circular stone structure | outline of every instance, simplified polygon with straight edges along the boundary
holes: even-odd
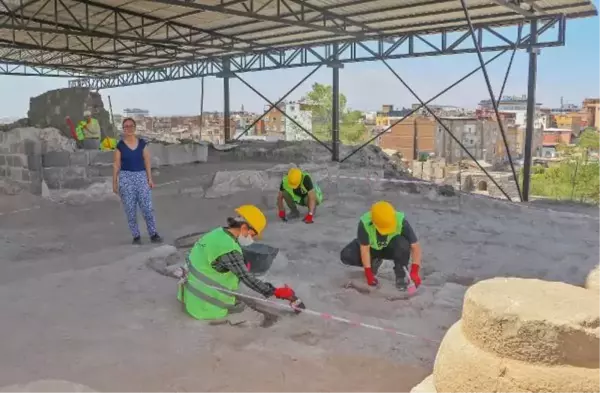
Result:
[[[84,385],[64,380],[39,380],[26,383],[11,385],[0,388],[0,392],[94,392],[96,391]]]
[[[595,291],[597,295],[600,290],[600,266],[596,266],[588,275],[586,279],[585,288]]]
[[[534,363],[599,368],[600,327],[600,298],[584,288],[559,282],[551,282],[534,279],[506,278],[495,278],[482,281],[470,287],[465,294],[462,316],[462,330],[467,339],[480,348],[506,358]]]
[[[493,353],[481,349],[468,340],[462,332],[462,324],[459,320],[448,330],[441,344],[436,357],[433,374],[436,390],[440,392],[567,392],[598,392],[600,384],[599,369],[558,365],[552,366],[542,365],[504,358]]]

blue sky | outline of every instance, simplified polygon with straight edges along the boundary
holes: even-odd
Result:
[[[561,95],[566,103],[580,104],[584,97],[600,97],[600,56],[599,21],[596,17],[569,21],[567,27],[567,46],[543,49],[538,61],[538,82],[537,89],[538,101],[545,106],[559,106]],[[148,109],[154,115],[198,115],[200,108],[200,79],[185,80],[101,90],[105,105],[108,109],[107,95],[111,97],[114,112],[119,113],[128,106]],[[417,102],[380,61],[346,65],[340,72],[340,91],[346,95],[349,107],[364,110],[377,110],[384,104],[393,104],[399,107]],[[389,63],[421,97],[426,100],[480,64],[476,54],[458,55],[396,60]],[[50,90],[67,86],[67,79],[12,76],[0,76],[0,117],[25,117],[28,109],[29,98]],[[240,75],[274,102],[309,72],[309,67],[296,69],[248,73]],[[478,73],[433,103],[473,107],[482,99],[488,99],[489,95],[482,74]],[[520,51],[516,55],[505,93],[509,95],[527,94],[527,53]],[[239,82],[231,80],[231,108],[237,110],[243,105],[246,110],[259,111],[265,106],[265,101]],[[205,110],[223,110],[222,80],[210,77],[205,79]],[[488,68],[495,94],[499,91],[510,54],[506,53]],[[331,83],[331,70],[323,68],[306,82],[288,98],[296,99],[309,90],[312,82]],[[486,59],[494,54],[483,54]]]

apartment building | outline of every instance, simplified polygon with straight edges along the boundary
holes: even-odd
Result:
[[[271,105],[266,105],[264,110],[269,112],[257,123],[256,128],[256,136],[265,136],[274,137],[278,139],[285,140],[285,126],[284,122],[285,116],[276,108],[269,109]],[[279,109],[285,110],[285,103],[280,103],[278,106]]]
[[[498,103],[498,108],[499,112],[515,113],[515,121],[517,126],[525,126],[527,121],[527,98],[526,94],[521,96],[504,96]],[[541,112],[541,103],[536,103],[536,111],[535,109],[536,116],[534,128],[542,128],[546,126],[547,120],[547,116]],[[491,100],[487,99],[488,100],[482,100],[478,105],[478,109],[483,110],[493,111],[493,105]]]
[[[474,117],[445,117],[440,119],[450,131],[477,160],[483,159],[484,151],[484,139],[482,121]],[[436,130],[435,147],[435,153],[436,157],[445,159],[447,164],[452,164],[469,157],[461,147],[448,133],[441,124],[437,124]]]
[[[396,124],[388,131],[378,138],[378,145],[383,149],[387,149],[396,151],[400,153],[404,160],[412,161],[417,159],[421,153],[433,153],[435,150],[435,136],[436,123],[434,119],[421,116],[411,116]],[[373,131],[378,133],[387,126],[381,126]]]
[[[388,127],[393,123],[401,119],[409,113],[411,109],[404,108],[400,110],[395,110],[393,105],[388,104],[382,106],[382,110],[377,112],[375,122],[376,127],[384,128]]]
[[[310,135],[305,132],[305,130],[312,131],[312,112],[306,102],[302,101],[290,102],[285,104],[285,113],[295,121],[291,121],[288,117],[284,117],[284,130],[285,140],[288,141],[311,140]]]
[[[582,108],[583,106],[583,111],[586,115],[587,126],[593,127],[600,131],[600,98],[588,98],[583,101]]]

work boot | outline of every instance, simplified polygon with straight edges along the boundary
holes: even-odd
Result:
[[[372,273],[376,276],[379,269],[383,263],[383,259],[377,258],[371,260],[371,265]]]
[[[163,241],[163,240],[160,236],[160,235],[156,233],[150,237],[151,243],[162,243]]]
[[[134,236],[132,243],[134,245],[140,245],[142,244],[141,239],[141,237],[139,236],[135,237]]]
[[[407,281],[405,277],[396,277],[396,281],[395,283],[396,287],[399,291],[406,292],[407,290]]]

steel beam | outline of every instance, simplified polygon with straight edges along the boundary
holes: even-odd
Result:
[[[521,199],[522,201],[522,195],[519,183],[519,180],[515,170],[509,145],[507,140],[503,121],[501,120],[498,108],[498,102],[496,101],[491,83],[479,45],[477,37],[471,21],[471,17],[465,0],[460,0],[471,35],[472,39],[480,64],[482,67],[482,71],[490,97],[496,117],[497,124],[498,124],[507,153],[508,158],[512,172],[514,181]],[[537,32],[531,32],[532,37],[537,37]]]
[[[532,154],[532,143],[534,131],[536,112],[536,89],[538,48],[536,44],[535,38],[530,40],[529,57],[528,84],[526,131],[525,135],[524,152],[523,179],[523,201],[529,201],[530,181]],[[534,33],[537,31],[537,20],[532,20],[530,24],[533,37],[538,36]]]
[[[277,107],[282,102],[293,92],[301,85],[319,70],[323,66],[321,65],[316,67],[309,73],[300,81],[295,85],[285,94],[277,101],[269,106],[267,110],[263,112],[263,114],[255,119],[242,133],[235,138],[235,140],[238,140],[247,133],[263,118],[272,110]]]
[[[231,135],[230,122],[231,118],[230,107],[230,86],[229,82],[230,72],[230,62],[228,58],[223,60],[223,71],[224,107],[224,143],[228,143],[231,139]]]
[[[452,38],[446,32],[426,37],[417,33],[405,35],[396,38],[394,44],[387,44],[384,39],[373,41],[352,41],[339,44],[339,62],[344,63],[370,61],[457,54],[476,53],[476,47],[459,48],[458,46],[468,37],[468,32],[464,37]],[[84,86],[100,89],[192,78],[217,75],[222,69],[221,58],[209,58],[186,64],[154,68],[126,73],[115,72],[115,74],[96,78],[86,78],[69,81],[70,86]],[[270,52],[262,52],[252,55],[231,56],[231,71],[237,73],[314,66],[331,63],[328,58],[334,51],[333,44],[317,46],[306,46],[281,52],[277,54]],[[563,16],[557,15],[544,20],[542,27],[538,31],[538,47],[563,46],[566,26]],[[477,42],[482,52],[492,52],[528,48],[528,40],[514,40],[499,32],[495,32],[505,38],[499,45],[487,45],[483,42]],[[419,48],[413,44],[418,37],[426,40],[432,44],[426,48]],[[485,25],[474,26],[477,37],[482,37],[489,27]],[[553,35],[541,41],[540,36],[547,31]],[[363,47],[372,47],[369,52],[364,52]],[[557,29],[548,31],[556,25]]]
[[[338,45],[334,44],[334,64],[331,66],[332,70],[332,161],[339,162],[340,129],[339,131],[340,123],[340,111],[339,88],[339,75],[340,63],[338,63]]]
[[[257,11],[252,0],[248,0],[243,10],[222,5],[212,5],[201,3],[192,2],[185,0],[153,0],[154,2],[182,7],[235,16],[254,19],[258,21],[269,22],[273,22],[289,26],[294,26],[306,29],[310,31],[321,31],[337,35],[353,37],[357,39],[365,39],[374,34],[362,32],[364,24],[359,25],[351,24],[349,19],[346,18],[339,22],[335,20],[331,13],[321,13],[319,17],[319,23],[310,23],[305,21],[310,17],[314,17],[315,7],[306,5],[300,6],[298,10],[292,10],[285,0],[272,0],[268,3],[270,7],[263,7],[269,11],[276,10],[275,15],[271,12],[267,13],[261,13]],[[294,18],[284,18],[281,11],[286,9],[293,13]],[[358,28],[359,30],[350,30],[350,27]]]

